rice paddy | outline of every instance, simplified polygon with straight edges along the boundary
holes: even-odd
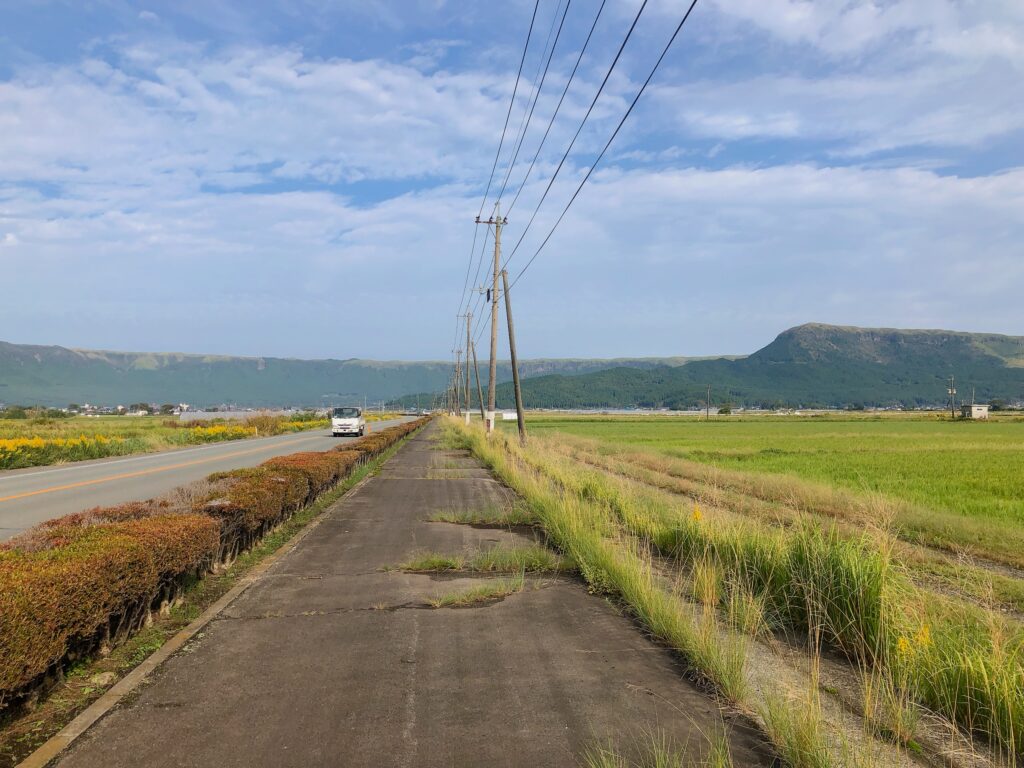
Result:
[[[859,492],[876,492],[941,511],[1024,524],[1024,418],[1011,416],[994,418],[988,422],[952,421],[947,416],[929,413],[865,416],[712,416],[710,421],[688,417],[576,417],[540,416],[529,420],[532,434],[556,432],[594,438],[621,448],[631,447],[719,467],[758,473],[783,474]]]

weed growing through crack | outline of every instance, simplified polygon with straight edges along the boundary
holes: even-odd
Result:
[[[429,601],[430,606],[434,608],[461,607],[497,600],[523,591],[525,586],[525,574],[521,572],[513,577],[491,580],[477,586],[462,591],[446,593],[438,596]]]
[[[547,572],[563,572],[574,570],[571,562],[546,547],[539,545],[508,547],[500,545],[475,553],[451,555],[429,552],[418,555],[399,565],[398,569],[411,572],[489,572],[494,573],[505,572],[509,573],[518,572],[532,573]]]
[[[536,521],[525,506],[520,504],[514,504],[508,507],[487,507],[477,510],[446,510],[435,514],[428,518],[430,522],[441,522],[457,524],[480,525],[509,527],[534,525]]]

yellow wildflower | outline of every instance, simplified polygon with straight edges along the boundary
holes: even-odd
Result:
[[[703,518],[702,512],[698,504],[694,503],[692,515],[692,520],[697,523],[701,522]]]
[[[905,656],[909,654],[912,648],[910,641],[904,636],[899,636],[897,643],[897,649],[900,654]]]
[[[932,642],[930,634],[930,629],[928,625],[923,624],[915,635],[915,641],[919,646],[924,647],[930,646]]]

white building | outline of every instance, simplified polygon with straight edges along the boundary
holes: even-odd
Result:
[[[965,419],[989,419],[989,404],[965,404],[961,406],[961,417]]]

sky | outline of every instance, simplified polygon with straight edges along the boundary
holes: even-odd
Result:
[[[448,359],[469,299],[482,357],[488,341],[478,293],[492,258],[490,231],[473,223],[478,211],[490,216],[501,189],[503,256],[512,279],[536,256],[511,292],[520,357],[621,357],[749,353],[801,322],[1024,334],[1024,8],[1020,0],[700,0],[640,100],[559,225],[558,218],[637,93],[689,3],[649,0],[596,102],[595,96],[640,7],[636,0],[593,0],[510,0],[500,4],[454,0],[151,0],[0,0],[0,341],[90,348],[296,357]],[[596,17],[596,27],[556,116],[551,118]],[[553,182],[551,178],[592,102],[595,106]]]

